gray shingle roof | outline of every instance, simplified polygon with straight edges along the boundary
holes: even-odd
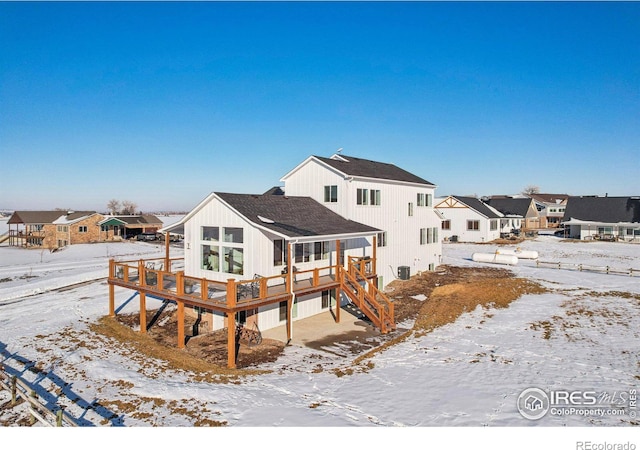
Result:
[[[415,183],[433,186],[432,183],[392,164],[384,163],[343,155],[339,156],[347,161],[317,156],[314,157],[347,175],[354,176]]]
[[[631,222],[640,223],[640,197],[575,197],[571,196],[568,200],[564,216],[565,220],[574,219],[588,221],[608,223]]]
[[[483,202],[479,198],[460,196],[452,196],[457,199],[471,208],[482,214],[488,218],[498,218],[502,217],[497,214]]]
[[[524,217],[526,217],[532,201],[530,198],[490,198],[486,203],[497,210],[506,215],[518,215]]]
[[[144,215],[120,215],[112,216],[127,223],[129,225],[163,225],[163,222],[154,215],[148,214]]]
[[[291,238],[310,236],[324,236],[363,233],[374,233],[381,230],[360,223],[345,219],[309,197],[299,197],[279,195],[263,195],[220,193],[215,194],[246,218],[254,223]],[[260,217],[267,219],[265,222]]]

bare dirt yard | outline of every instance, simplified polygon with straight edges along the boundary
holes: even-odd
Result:
[[[500,268],[474,268],[443,265],[434,272],[424,272],[414,276],[409,280],[396,280],[388,286],[388,296],[394,303],[396,323],[413,323],[412,328],[385,335],[373,332],[355,339],[352,333],[331,336],[336,342],[348,347],[355,356],[365,356],[367,352],[386,347],[411,332],[429,332],[435,328],[454,321],[463,313],[474,310],[478,305],[485,307],[506,307],[512,301],[527,293],[542,293],[545,289],[531,281],[514,277],[511,271]],[[147,311],[147,316],[152,324],[140,349],[166,359],[172,359],[173,366],[185,368],[186,364],[193,368],[199,362],[204,370],[225,370],[227,359],[226,329],[189,337],[184,352],[176,352],[177,324],[176,311],[168,308],[163,311]],[[237,347],[237,367],[257,369],[264,363],[276,361],[284,350],[286,343],[276,340],[264,338],[259,345],[250,346],[241,341]],[[139,314],[117,315],[117,321],[131,330],[139,324]],[[100,328],[101,333],[118,338],[119,331],[105,317]],[[194,327],[195,319],[187,317],[185,326],[187,333]],[[139,337],[139,333],[131,332],[128,338]],[[171,354],[180,355],[171,358]]]

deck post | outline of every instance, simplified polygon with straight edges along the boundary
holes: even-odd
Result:
[[[176,274],[176,292],[178,296],[180,296],[184,295],[184,271],[178,271]]]
[[[226,312],[227,320],[227,341],[228,359],[227,364],[228,368],[232,369],[236,369],[236,344],[235,321],[235,312]]]
[[[166,272],[171,272],[170,261],[170,242],[169,231],[165,232],[165,262],[164,266]]]
[[[115,298],[114,285],[109,283],[109,317],[115,317]],[[112,258],[109,261],[109,281],[113,278],[115,270],[115,262]]]
[[[141,291],[139,294],[140,304],[140,333],[142,334],[146,334],[147,329],[146,308],[146,293]]]
[[[144,260],[140,259],[138,263],[138,272],[139,284],[142,286],[146,285],[146,273],[145,269]]]
[[[373,235],[372,248],[372,263],[371,268],[372,272],[375,276],[376,286],[377,284],[377,236]]]
[[[287,319],[286,324],[287,338],[287,342],[289,342],[292,338],[292,302],[293,296],[289,295],[287,299]]]
[[[185,322],[184,305],[184,301],[177,301],[177,320],[178,342],[178,349],[185,349]]]
[[[340,323],[341,300],[342,273],[341,268],[337,266],[336,278],[338,283],[336,289],[336,301],[335,322]]]

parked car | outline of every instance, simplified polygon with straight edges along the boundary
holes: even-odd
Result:
[[[139,241],[154,241],[158,239],[158,237],[157,233],[153,232],[149,232],[145,233],[141,233],[137,235],[136,239]]]

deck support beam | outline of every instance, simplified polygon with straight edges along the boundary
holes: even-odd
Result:
[[[184,302],[178,300],[177,305],[177,321],[178,343],[178,349],[185,349],[185,319],[184,306]]]
[[[144,292],[139,291],[140,307],[140,333],[142,334],[146,334],[147,329],[146,306],[146,293]]]
[[[341,301],[341,295],[342,275],[342,262],[340,258],[340,254],[341,246],[340,240],[336,240],[336,253],[337,265],[336,280],[338,284],[336,288],[336,323],[340,323]]]
[[[226,312],[227,322],[227,346],[228,356],[227,367],[231,369],[236,369],[236,344],[235,321],[235,312]]]

